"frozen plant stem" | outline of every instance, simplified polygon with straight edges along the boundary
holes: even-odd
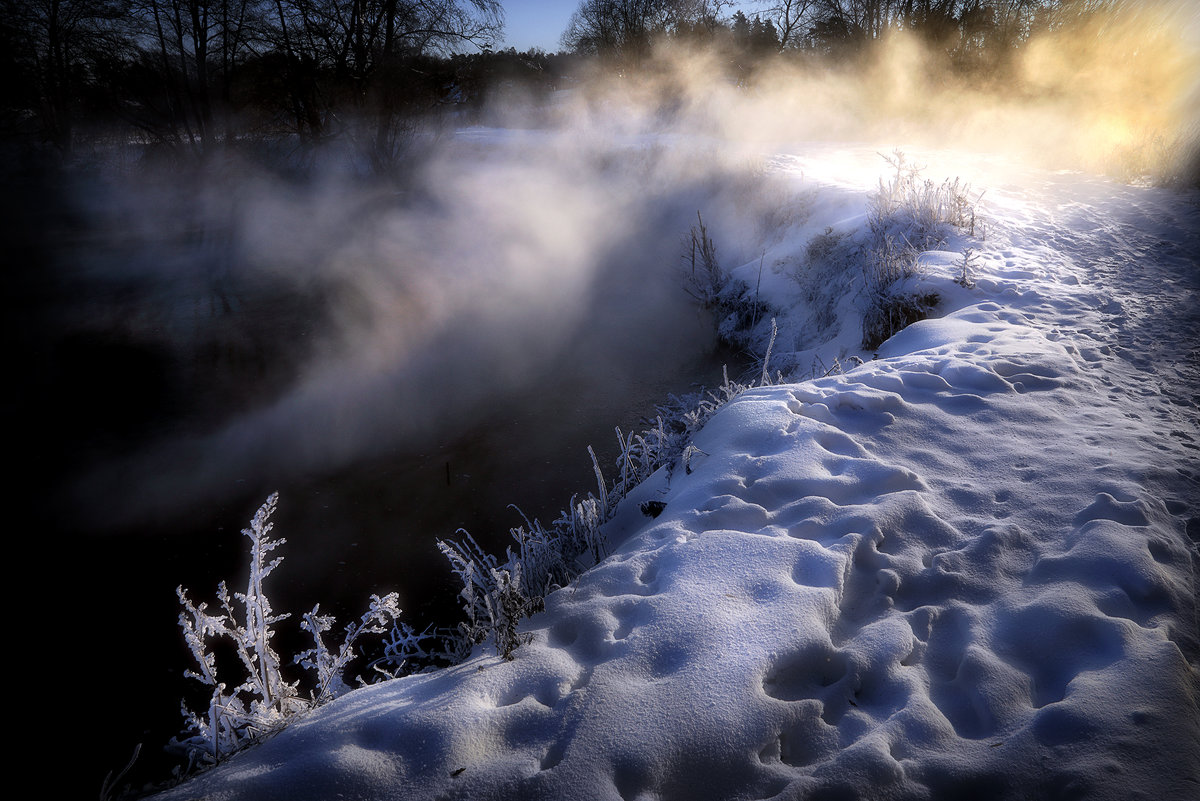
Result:
[[[752,327],[757,325],[759,317],[759,309],[761,289],[762,268],[765,257],[765,251],[760,257],[760,261],[758,269],[757,281],[755,293],[754,312]]]
[[[977,255],[973,248],[967,248],[963,249],[963,254],[961,260],[956,264],[960,269],[960,274],[955,280],[959,285],[967,289],[972,289],[975,285],[974,277],[975,267],[975,262]]]
[[[217,598],[222,613],[210,614],[206,603],[194,605],[181,585],[176,591],[183,608],[178,620],[198,669],[184,672],[212,689],[208,709],[201,715],[183,707],[187,725],[182,740],[174,739],[171,744],[186,753],[190,763],[214,764],[231,753],[282,727],[291,716],[305,711],[347,690],[341,675],[355,655],[353,647],[363,634],[383,634],[399,615],[398,595],[373,596],[370,608],[357,624],[348,625],[342,645],[335,655],[325,646],[320,635],[334,624],[331,617],[319,615],[317,606],[300,623],[314,637],[315,647],[301,654],[293,661],[316,672],[316,686],[305,699],[298,690],[298,683],[284,680],[279,656],[271,647],[275,624],[291,616],[274,614],[264,588],[264,580],[284,560],[281,555],[268,560],[268,554],[287,541],[270,539],[278,494],[274,493],[262,504],[243,533],[251,541],[249,574],[246,592],[230,595],[224,582],[218,583]],[[220,679],[213,646],[221,639],[231,644],[240,662],[246,679],[227,691],[228,684]],[[244,623],[239,623],[233,600],[240,601]]]
[[[270,646],[273,625],[290,615],[273,615],[262,583],[281,561],[281,556],[267,562],[266,555],[286,541],[269,539],[273,524],[268,520],[276,507],[278,493],[271,495],[257,511],[248,528],[241,532],[251,540],[249,576],[246,593],[234,593],[234,599],[242,603],[244,624],[238,622],[225,582],[218,584],[217,599],[224,613],[211,616],[207,611],[207,604],[193,605],[182,586],[176,590],[184,609],[179,616],[180,625],[200,672],[188,671],[184,674],[213,688],[209,706],[203,718],[185,709],[190,736],[181,743],[191,758],[200,757],[201,761],[214,762],[281,725],[285,717],[296,710],[298,700],[295,685],[284,681],[280,673],[278,656]],[[245,672],[246,679],[226,693],[227,684],[219,680],[217,662],[211,646],[221,638],[232,644]]]
[[[766,386],[770,384],[769,369],[769,364],[778,331],[777,321],[773,317],[771,323],[771,334],[764,357],[762,373],[759,382],[761,386]]]
[[[287,541],[285,540],[270,541],[268,537],[275,524],[268,521],[277,506],[278,494],[274,492],[259,509],[252,521],[250,529],[242,532],[252,540],[251,557],[251,566],[246,594],[243,599],[246,607],[246,628],[253,638],[252,648],[239,650],[244,655],[257,655],[257,672],[258,692],[268,704],[275,705],[282,700],[282,682],[277,654],[269,647],[269,640],[274,636],[270,625],[291,616],[287,614],[272,617],[269,603],[263,590],[263,580],[282,562],[282,557],[277,557],[264,565],[265,555]],[[248,667],[253,667],[253,659],[247,661]]]

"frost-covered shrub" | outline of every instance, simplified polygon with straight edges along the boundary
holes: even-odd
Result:
[[[945,180],[939,184],[921,176],[923,167],[911,163],[901,151],[897,150],[890,156],[882,156],[895,172],[889,180],[880,179],[878,188],[871,196],[868,220],[872,233],[879,237],[903,238],[912,246],[922,251],[937,247],[944,242],[948,226],[973,234],[976,218],[976,202],[970,198],[970,186],[957,178]]]
[[[897,292],[888,295],[878,302],[872,304],[864,315],[863,324],[863,347],[867,350],[874,350],[894,334],[911,324],[927,318],[941,300],[937,293],[928,292],[924,293]]]
[[[388,679],[461,663],[470,653],[470,643],[458,635],[458,629],[428,627],[419,633],[408,624],[400,621],[394,621],[393,626],[383,643],[383,654],[371,664],[371,668]]]
[[[687,267],[687,291],[697,300],[707,306],[716,305],[728,283],[730,277],[720,266],[717,258],[715,244],[711,237],[699,211],[697,215],[698,222],[690,230],[684,246],[684,260]]]
[[[178,620],[198,669],[184,673],[211,688],[209,707],[197,715],[184,705],[183,711],[187,722],[184,739],[175,743],[193,759],[211,763],[281,726],[287,717],[306,708],[295,683],[283,680],[278,655],[270,644],[275,635],[274,625],[290,615],[275,615],[262,587],[266,578],[281,562],[280,556],[267,561],[267,555],[286,541],[269,539],[273,524],[268,521],[276,506],[277,494],[272,494],[258,510],[245,534],[251,541],[249,581],[246,592],[230,594],[224,581],[218,585],[217,601],[221,611],[211,615],[207,603],[193,604],[182,586],[176,590],[183,609]],[[220,639],[233,647],[245,678],[231,687],[218,676],[217,658],[213,646]],[[233,600],[241,605],[241,621]]]
[[[830,227],[826,227],[824,231],[811,239],[806,246],[804,260],[807,265],[814,265],[827,262],[832,259],[846,237],[846,233],[837,231]]]
[[[463,584],[460,594],[467,619],[459,625],[460,638],[467,645],[481,644],[491,638],[498,655],[511,660],[516,647],[523,641],[517,631],[519,621],[533,612],[542,598],[531,591],[525,580],[523,563],[509,552],[509,559],[504,566],[499,566],[496,558],[482,550],[469,532],[459,529],[465,539],[461,541],[438,541],[438,547],[451,563],[451,568]]]
[[[358,655],[353,648],[364,634],[381,635],[387,633],[401,613],[396,592],[382,597],[372,593],[368,610],[360,617],[359,621],[348,624],[344,631],[342,642],[336,652],[329,650],[322,635],[334,627],[335,621],[331,616],[319,614],[319,604],[302,616],[301,628],[310,633],[314,641],[314,647],[298,654],[294,659],[294,663],[314,672],[316,677],[316,688],[308,700],[311,706],[319,705],[351,690],[344,680],[344,675],[349,665]]]
[[[193,604],[183,586],[176,589],[183,608],[178,619],[197,668],[184,674],[211,688],[208,708],[196,713],[183,704],[186,726],[182,737],[172,740],[172,746],[186,755],[190,765],[212,764],[285,725],[288,719],[348,690],[342,675],[356,654],[354,648],[364,634],[382,635],[400,614],[397,595],[371,596],[370,608],[358,622],[347,626],[340,648],[331,652],[321,636],[335,625],[332,617],[320,615],[318,606],[303,616],[301,627],[312,635],[315,646],[297,656],[292,662],[315,672],[315,681],[308,693],[301,693],[299,680],[286,681],[279,656],[271,645],[276,625],[291,615],[275,614],[264,590],[264,581],[284,559],[268,555],[287,541],[270,537],[274,524],[270,520],[278,502],[278,493],[270,495],[254,515],[249,528],[241,530],[251,543],[247,590],[230,594],[224,581],[217,586],[218,613],[209,612],[208,603]],[[241,679],[231,686],[219,672],[218,649],[233,650]]]
[[[580,502],[574,499],[549,528],[525,517],[525,525],[509,530],[517,550],[509,547],[503,564],[494,556],[483,551],[470,533],[460,529],[461,540],[439,540],[437,546],[450,562],[451,568],[462,584],[460,596],[465,617],[454,636],[460,643],[442,648],[452,652],[466,652],[472,646],[491,640],[498,654],[509,659],[521,641],[516,629],[519,621],[541,608],[544,597],[555,589],[564,585],[602,558],[606,550],[600,528],[623,491],[609,492],[591,449],[600,497],[590,494]]]
[[[903,292],[896,289],[897,284],[920,274],[920,253],[943,246],[953,229],[973,236],[977,223],[976,204],[970,197],[970,187],[956,178],[937,184],[920,176],[922,168],[909,162],[901,151],[895,151],[892,156],[882,156],[895,172],[889,180],[880,179],[878,189],[872,194],[868,212],[868,237],[862,261],[867,302],[863,326],[863,347],[872,350],[909,323],[925,318],[938,302],[937,294]]]
[[[853,278],[860,273],[861,244],[850,230],[836,230],[832,227],[826,227],[823,232],[812,237],[804,249],[802,256],[788,273],[798,285],[807,308],[808,318],[806,337],[820,341],[835,332],[838,321],[837,307],[853,284]]]
[[[1100,158],[1097,166],[1104,172],[1122,182],[1135,185],[1144,184],[1177,189],[1200,188],[1200,131],[1193,130],[1190,134],[1182,134],[1172,137],[1146,132],[1129,142],[1115,146]]]
[[[750,287],[743,281],[735,278],[720,265],[715,246],[701,215],[697,212],[698,223],[692,227],[684,242],[683,254],[685,290],[696,300],[716,313],[718,339],[728,345],[743,347],[751,346],[766,333],[762,330],[766,320],[779,312],[761,301],[759,287]],[[759,272],[759,284],[761,280],[762,263],[760,259]]]

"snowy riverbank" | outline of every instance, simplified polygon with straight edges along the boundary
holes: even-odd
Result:
[[[689,470],[661,470],[631,493],[605,531],[613,552],[522,625],[532,639],[508,662],[484,650],[459,666],[359,689],[305,716],[271,739],[163,796],[183,799],[588,798],[592,799],[985,798],[1185,799],[1200,791],[1200,645],[1197,631],[1195,539],[1200,538],[1197,330],[1200,281],[1200,214],[1197,195],[1116,184],[1078,174],[982,169],[963,176],[985,192],[983,238],[958,238],[923,256],[919,288],[941,296],[935,318],[913,324],[870,354],[859,350],[858,276],[846,266],[843,293],[824,297],[798,275],[812,240],[828,228],[855,237],[883,164],[873,150],[821,147],[772,155],[766,168],[786,180],[804,208],[767,233],[759,255],[733,272],[780,314],[777,348],[793,366],[842,361],[844,373],[749,390],[721,410],[696,436]],[[933,180],[964,172],[933,154],[915,154]],[[971,289],[954,282],[967,246],[975,250]],[[666,504],[655,518],[639,510],[650,499]],[[827,327],[814,325],[823,298]]]

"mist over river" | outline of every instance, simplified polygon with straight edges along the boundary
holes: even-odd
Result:
[[[269,493],[280,492],[275,534],[287,540],[267,587],[276,612],[290,612],[275,648],[286,658],[305,646],[295,616],[318,604],[344,624],[363,612],[369,594],[399,591],[405,620],[416,627],[455,620],[457,587],[434,541],[467,529],[488,551],[502,552],[523,515],[550,523],[573,495],[596,491],[589,444],[606,471],[615,471],[615,428],[638,429],[668,398],[720,382],[722,365],[739,372],[741,356],[717,345],[714,321],[684,290],[680,243],[700,208],[738,219],[737,181],[715,180],[712,168],[680,181],[682,171],[636,143],[621,155],[564,153],[562,144],[530,133],[464,131],[425,159],[421,178],[399,187],[343,174],[289,174],[231,161],[201,167],[150,163],[71,170],[14,168],[5,201],[16,288],[7,318],[21,346],[16,365],[23,385],[13,410],[29,524],[37,527],[33,557],[70,576],[71,597],[55,600],[61,618],[78,619],[77,601],[94,607],[70,637],[87,659],[89,682],[106,688],[106,735],[87,757],[97,784],[141,742],[147,772],[163,759],[159,748],[181,728],[178,699],[197,690],[181,674],[190,665],[177,624],[179,584],[197,601],[213,599],[217,581],[244,584],[247,541],[239,532]]]

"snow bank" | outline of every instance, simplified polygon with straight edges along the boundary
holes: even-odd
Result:
[[[953,288],[950,254],[927,254],[928,285],[943,290],[943,316],[913,324],[846,374],[750,390],[721,410],[695,438],[690,470],[661,470],[632,493],[608,528],[615,552],[548,602],[523,628],[532,638],[510,663],[485,653],[451,669],[365,687],[321,708],[271,739],[169,793],[163,798],[250,799],[539,799],[994,798],[1185,799],[1200,793],[1200,701],[1195,567],[1196,471],[1195,363],[1188,351],[1197,290],[1194,200],[1067,176],[1042,176],[1040,185],[1000,187],[974,290]],[[785,263],[812,233],[779,240],[770,257]],[[779,282],[771,303],[806,313],[787,282]],[[1134,201],[1154,220],[1153,229],[1132,225],[1123,215]],[[666,503],[657,518],[638,511],[646,499]],[[825,185],[810,175],[797,184],[819,191]],[[797,340],[797,319],[779,326]],[[1076,216],[1063,220],[1064,192]]]

